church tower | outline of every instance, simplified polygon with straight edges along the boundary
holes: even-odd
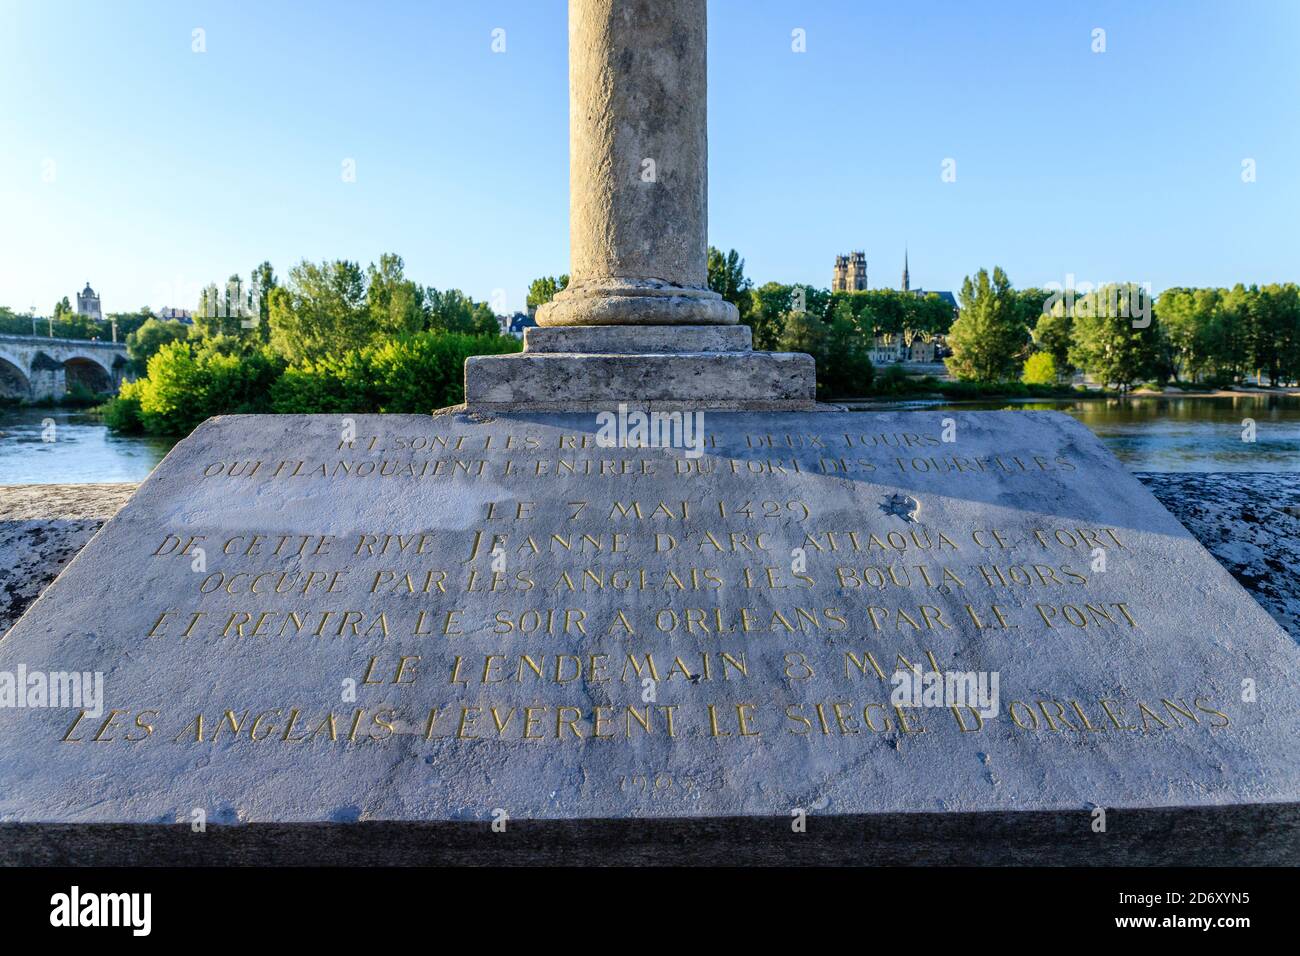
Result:
[[[88,316],[98,321],[103,319],[99,297],[87,282],[84,290],[77,294],[77,305],[76,310],[78,315]]]
[[[854,251],[847,255],[836,255],[831,291],[835,292],[848,291],[861,291],[867,289],[867,263],[864,251]]]
[[[901,290],[905,292],[910,291],[910,281],[908,265],[908,253],[905,246],[905,260],[902,278]]]

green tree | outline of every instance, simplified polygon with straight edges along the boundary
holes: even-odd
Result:
[[[744,314],[742,321],[751,326],[755,350],[776,350],[784,329],[786,314],[790,312],[804,312],[818,320],[829,318],[832,296],[828,290],[802,285],[788,285],[770,282],[750,291],[750,306]]]
[[[753,284],[744,274],[744,261],[734,249],[725,254],[715,247],[709,246],[707,260],[708,284],[711,290],[720,294],[723,299],[736,305],[743,322],[748,315],[751,304],[750,290]]]
[[[946,335],[950,330],[955,318],[953,306],[937,294],[932,292],[921,296],[911,295],[913,302],[908,310],[907,327],[909,331],[930,334]]]
[[[270,310],[269,301],[271,292],[278,287],[278,279],[270,262],[264,261],[251,271],[250,280],[256,300],[257,308],[256,325],[256,337],[259,342],[265,344],[270,342]]]
[[[126,336],[126,345],[134,373],[139,376],[147,374],[148,362],[164,344],[187,339],[189,327],[182,323],[174,321],[163,321],[151,318]]]
[[[276,352],[293,362],[318,359],[330,354],[363,347],[374,339],[376,328],[366,300],[366,275],[357,263],[344,260],[316,263],[304,261],[290,270],[288,283],[271,291],[269,306],[270,342]]]
[[[812,355],[815,359],[824,354],[828,326],[819,319],[804,312],[789,311],[782,316],[782,328],[776,343],[776,349],[783,352],[800,352]]]
[[[152,320],[156,317],[148,306],[142,306],[139,310],[128,312],[110,313],[107,317],[106,325],[116,323],[118,342],[125,342],[128,336],[143,326],[145,322]]]
[[[1282,320],[1280,325],[1278,346],[1279,364],[1279,379],[1284,382],[1293,383],[1300,379],[1300,287],[1293,283],[1288,283],[1283,285],[1271,285],[1265,288],[1267,293],[1277,297],[1277,307],[1282,311]]]
[[[1024,365],[1021,379],[1025,384],[1040,385],[1052,385],[1056,383],[1058,378],[1055,360],[1050,352],[1035,352],[1029,356]]]
[[[212,414],[269,413],[271,385],[284,369],[283,361],[262,352],[246,354],[229,354],[207,342],[197,346],[185,341],[176,341],[162,345],[149,361],[147,377],[124,386],[119,400],[125,404],[110,403],[108,422],[124,424],[130,421],[132,407],[143,429],[153,434],[186,434]]]
[[[1215,358],[1211,343],[1211,333],[1219,305],[1219,292],[1213,289],[1191,289],[1174,287],[1161,293],[1155,304],[1157,319],[1170,349],[1175,378],[1185,381],[1195,381],[1212,370]]]
[[[1107,286],[1075,299],[1070,361],[1087,372],[1101,384],[1126,389],[1136,382],[1160,372],[1160,337],[1157,324],[1144,318],[1133,305],[1142,290],[1137,285]]]
[[[538,307],[551,301],[557,293],[567,287],[569,280],[568,274],[562,274],[558,278],[547,276],[534,279],[530,285],[526,300],[526,306],[530,312]]]
[[[751,308],[747,311],[746,324],[751,325],[753,346],[756,350],[769,351],[776,350],[778,341],[784,332],[784,315],[790,311],[789,287],[775,282],[770,282],[751,291]]]
[[[841,304],[834,312],[822,338],[823,353],[813,356],[817,361],[817,380],[819,392],[830,398],[862,397],[869,392],[874,374],[874,368],[870,359],[872,339],[864,335],[849,306]]]
[[[788,311],[781,318],[782,329],[773,347],[778,351],[807,353],[814,358],[817,368],[817,395],[823,399],[857,397],[867,394],[870,389],[874,371],[869,355],[871,343],[863,335],[847,303],[841,303],[828,323],[808,312]]]
[[[15,335],[31,335],[33,331],[33,323],[31,315],[23,315],[16,313],[9,307],[0,306],[0,334]]]
[[[230,337],[236,339],[247,339],[250,344],[262,340],[265,334],[259,331],[261,307],[257,300],[257,292],[252,284],[245,282],[239,274],[232,274],[220,288],[215,282],[201,290],[199,301],[193,313],[194,334],[196,338]]]
[[[404,276],[404,263],[400,255],[381,254],[379,265],[372,264],[368,267],[366,298],[373,335],[392,337],[412,334],[426,328],[424,290]]]
[[[1054,298],[1053,294],[1046,290],[1034,287],[1014,291],[1015,310],[1026,330],[1033,330],[1044,313],[1048,302]]]
[[[958,379],[989,383],[1010,380],[1018,371],[1029,337],[1006,274],[1000,267],[995,267],[992,276],[983,268],[973,277],[965,277],[960,293],[961,313],[954,323],[946,340],[954,353],[947,361],[948,368]]]
[[[911,313],[917,296],[890,289],[882,289],[832,293],[831,311],[837,310],[843,305],[847,307],[861,328],[870,336],[901,334],[910,326]]]
[[[500,334],[500,325],[489,304],[476,302],[458,289],[450,289],[442,292],[430,287],[425,289],[426,327],[433,330],[463,334],[491,336]]]
[[[105,324],[89,316],[72,313],[64,313],[53,320],[54,337],[72,339],[99,339],[109,337],[104,334]]]
[[[1239,283],[1229,290],[1222,290],[1220,301],[1221,308],[1216,315],[1210,333],[1210,347],[1215,356],[1215,378],[1223,382],[1237,382],[1243,380],[1250,370],[1253,358],[1254,323],[1255,317],[1254,301],[1256,293]]]
[[[1063,300],[1047,307],[1038,317],[1032,333],[1033,341],[1038,350],[1052,357],[1054,372],[1063,375],[1071,375],[1075,371],[1069,360],[1069,352],[1073,319]]]
[[[1297,316],[1297,288],[1293,285],[1272,284],[1253,291],[1251,353],[1257,375],[1267,376],[1270,385],[1276,387],[1284,379],[1290,379],[1296,372],[1297,351],[1300,347],[1300,333]]]
[[[953,321],[953,308],[935,293],[922,295],[890,289],[835,292],[831,294],[827,314],[832,317],[842,304],[846,304],[864,335],[873,338],[877,335],[920,334],[928,335],[947,334]]]

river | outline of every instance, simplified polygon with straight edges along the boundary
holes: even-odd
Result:
[[[1243,393],[1227,396],[1143,396],[1119,399],[947,402],[941,400],[872,403],[861,408],[863,414],[876,410],[992,410],[997,409],[1052,410],[1066,413],[1086,424],[1131,471],[1170,472],[1222,472],[1227,471],[1282,472],[1300,471],[1300,396]]]
[[[872,403],[862,414],[875,410],[1005,409],[1058,410],[1074,416],[1094,431],[1130,470],[1168,472],[1245,471],[1300,471],[1300,397],[1244,394],[1222,397],[1145,397],[1109,400],[1073,400],[1020,402],[992,401],[954,403],[928,400]],[[0,411],[0,484],[119,482],[142,481],[175,442],[165,439],[113,435],[89,413],[60,409],[11,408]],[[1243,441],[1246,418],[1255,422],[1253,442]]]
[[[170,449],[175,441],[135,436],[115,436],[93,416],[84,412],[52,408],[7,408],[0,411],[0,484],[123,482],[141,482]]]

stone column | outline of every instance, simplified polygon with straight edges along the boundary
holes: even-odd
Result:
[[[662,409],[805,410],[815,406],[815,364],[809,354],[753,352],[750,327],[739,323],[737,309],[707,288],[706,0],[569,0],[571,284],[537,312],[538,327],[525,330],[523,353],[469,357],[464,368],[466,409],[476,413],[608,410],[623,402]]]
[[[571,278],[569,287],[537,311],[539,326],[682,325],[735,324],[738,310],[707,288],[706,0],[569,0]]]

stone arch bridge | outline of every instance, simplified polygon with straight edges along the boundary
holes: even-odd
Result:
[[[34,401],[62,398],[78,384],[95,394],[116,393],[123,380],[129,378],[126,345],[107,342],[18,335],[0,335],[0,398]]]

